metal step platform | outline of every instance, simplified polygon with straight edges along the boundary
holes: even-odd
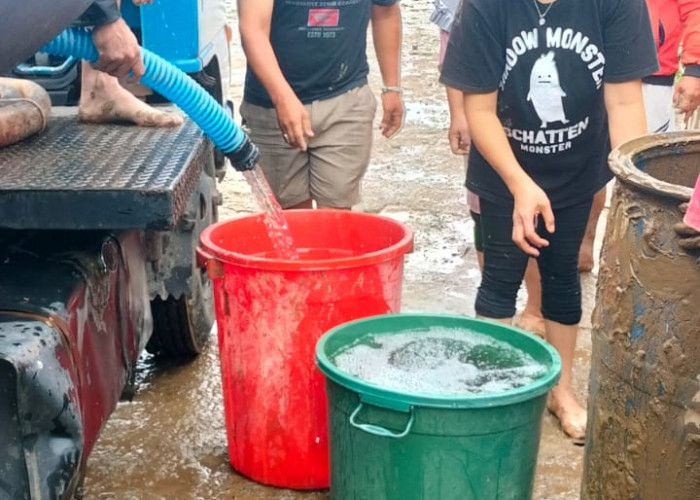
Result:
[[[83,230],[108,229],[144,229],[167,230],[175,226],[198,182],[203,167],[213,150],[212,144],[192,121],[186,119],[181,127],[171,129],[113,125],[81,124],[75,115],[52,117],[46,131],[14,145],[0,149],[0,228],[19,229],[50,229]]]

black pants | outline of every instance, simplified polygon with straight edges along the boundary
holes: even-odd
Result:
[[[581,318],[581,290],[578,263],[579,250],[585,231],[592,203],[592,198],[583,203],[554,211],[556,230],[551,234],[547,232],[541,219],[537,228],[538,234],[549,241],[549,246],[541,248],[537,261],[541,277],[542,293],[542,313],[545,319],[568,325],[578,324]],[[483,240],[485,264],[481,284],[478,291],[475,308],[478,315],[488,318],[497,319],[512,318],[515,314],[517,293],[521,285],[528,262],[529,256],[517,247],[512,239],[512,212],[507,213],[503,206],[481,199],[481,228]]]

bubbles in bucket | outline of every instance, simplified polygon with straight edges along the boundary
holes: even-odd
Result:
[[[338,368],[368,383],[396,391],[437,395],[471,395],[503,392],[530,384],[546,373],[547,368],[533,359],[530,355],[507,344],[472,331],[462,329],[432,328],[428,330],[417,330],[388,335],[367,335],[335,356],[332,361]]]

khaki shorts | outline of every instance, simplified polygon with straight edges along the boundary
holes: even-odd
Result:
[[[310,116],[312,129],[315,135],[309,142],[306,153],[291,147],[284,141],[275,109],[263,108],[243,101],[240,110],[244,124],[252,140],[261,151],[260,164],[281,206],[287,208],[313,198],[319,206],[338,208],[349,208],[358,203],[360,198],[360,185],[369,163],[373,133],[373,122],[378,102],[367,84],[353,89],[339,96],[325,100],[315,101],[305,106]]]

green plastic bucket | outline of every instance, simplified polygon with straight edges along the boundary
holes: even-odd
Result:
[[[506,325],[458,316],[425,314],[388,314],[346,323],[327,332],[316,345],[316,363],[326,376],[332,500],[526,500],[531,498],[540,438],[542,416],[548,391],[557,382],[561,369],[561,361],[555,350],[539,338]],[[382,336],[435,328],[466,329],[505,343],[529,355],[545,367],[545,373],[530,384],[504,392],[457,397],[393,391],[365,382],[337,368],[332,359],[340,352],[370,336]]]

